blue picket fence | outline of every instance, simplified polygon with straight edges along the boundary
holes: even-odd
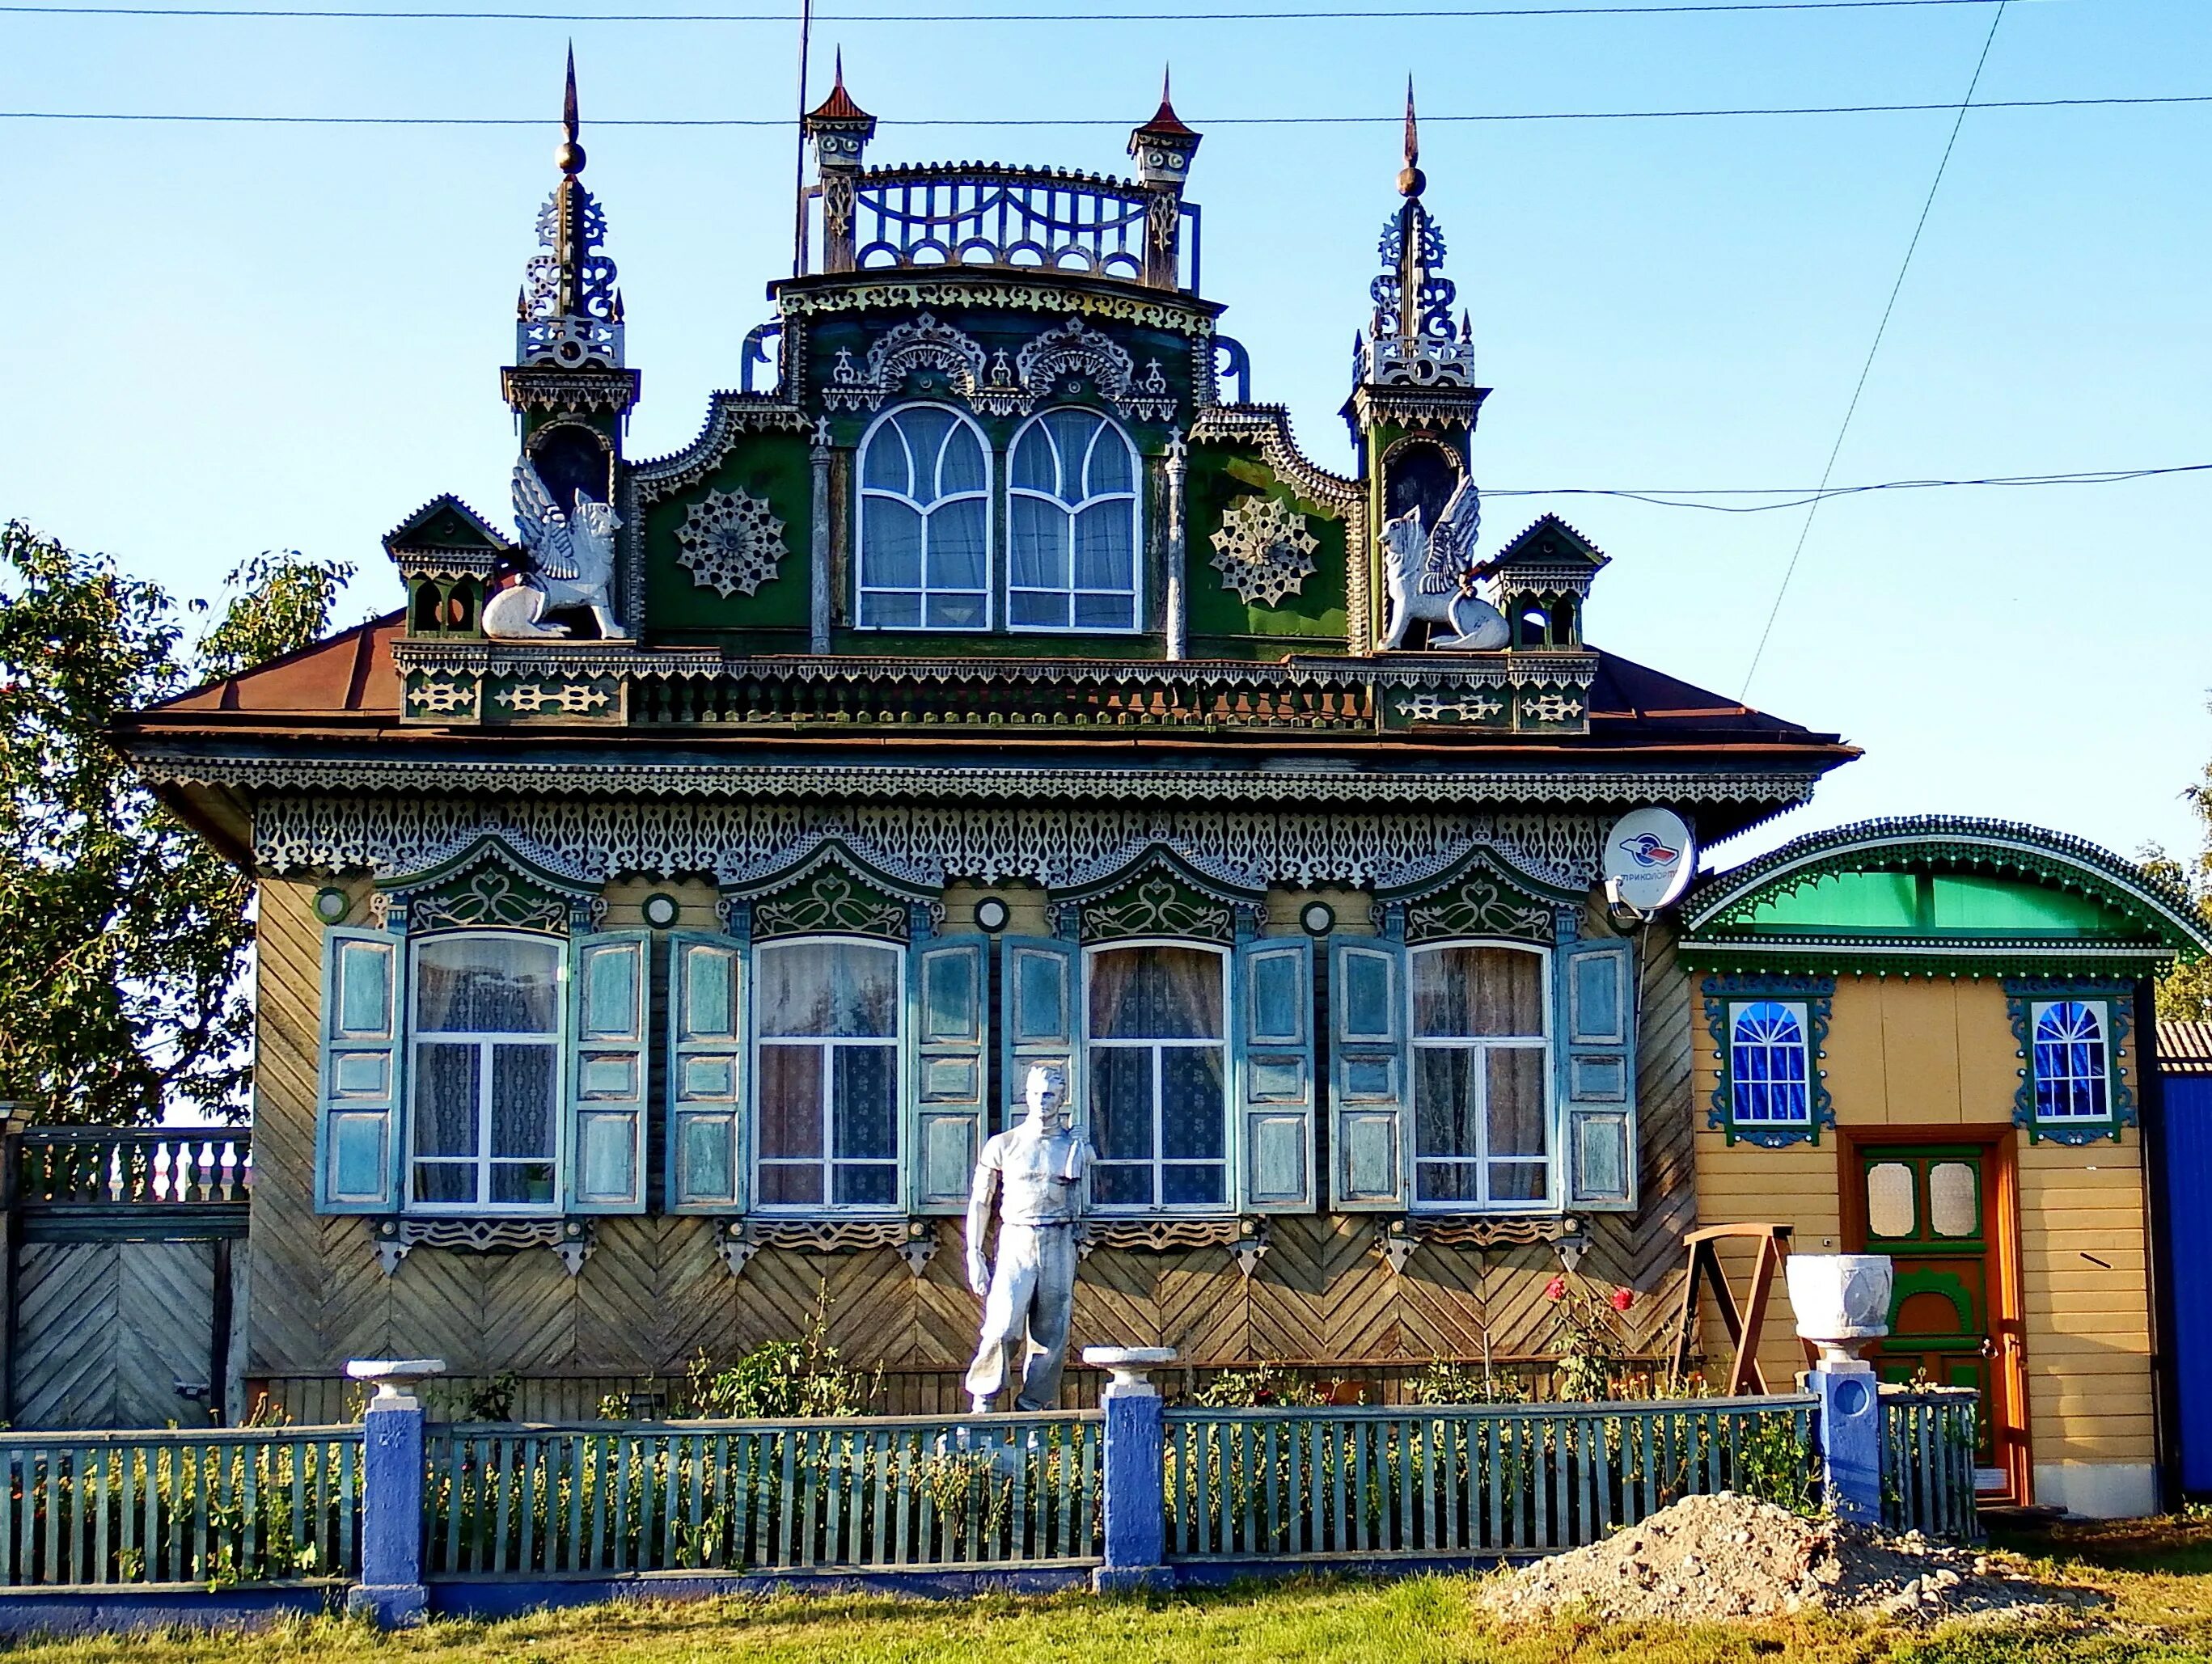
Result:
[[[1815,1503],[1821,1479],[1814,1398],[1787,1395],[1666,1402],[1164,1412],[1162,1450],[1135,1470],[1114,1466],[1101,1413],[771,1422],[599,1422],[549,1425],[439,1424],[420,1427],[422,1493],[419,1540],[405,1552],[417,1581],[437,1587],[543,1586],[658,1574],[738,1577],[795,1574],[1081,1571],[1108,1555],[1110,1472],[1121,1508],[1158,1510],[1168,1571],[1207,1564],[1458,1559],[1472,1563],[1556,1552],[1597,1540],[1688,1494],[1729,1490]],[[299,1588],[322,1580],[381,1583],[364,1561],[363,1429],[349,1427],[0,1436],[0,1587],[15,1590]],[[1954,1538],[1974,1533],[1972,1394],[1885,1391],[1884,1521]]]

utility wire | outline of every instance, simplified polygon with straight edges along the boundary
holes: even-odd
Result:
[[[1275,21],[1392,19],[1524,19],[1775,13],[1791,14],[2006,3],[2006,0],[1706,0],[1703,3],[1641,6],[1620,4],[1363,10],[1358,9],[1209,11],[957,13],[837,13],[817,20],[831,23],[948,23],[1259,21]],[[154,18],[458,21],[545,21],[580,23],[794,24],[797,13],[623,13],[179,7],[92,6],[0,4],[0,15]]]
[[[1423,124],[1611,121],[1854,115],[1944,112],[2212,105],[2212,94],[1990,100],[1961,106],[1953,102],[1621,111],[1574,111],[1421,114]],[[0,120],[79,122],[418,127],[542,127],[550,124],[544,116],[520,117],[231,114],[175,112],[0,110]],[[882,127],[970,129],[1127,129],[1132,121],[1128,116],[1094,118],[882,118]],[[1402,124],[1402,115],[1287,115],[1185,118],[1203,128]],[[592,118],[592,127],[789,129],[789,118]]]
[[[1845,410],[1821,476],[1820,490],[1825,493],[1854,417],[1949,162],[1983,74],[2006,8],[2002,0],[1993,17],[1965,95],[1959,103],[1957,113]],[[1739,698],[1747,705],[1750,689],[1823,499],[1818,494],[1807,504],[1805,519],[1747,668]]]
[[[1964,488],[2010,488],[2120,483],[2151,477],[2212,472],[2212,462],[2191,465],[2002,477],[1893,481],[1863,484],[1810,488],[1483,488],[1484,497],[1589,496],[1625,499],[1657,506],[1732,513],[1755,513],[1813,505],[1830,498],[1892,491]],[[1785,501],[1744,504],[1692,501],[1717,497],[1778,497]]]

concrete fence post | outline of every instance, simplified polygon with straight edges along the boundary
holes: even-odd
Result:
[[[375,1384],[377,1390],[363,1413],[362,1581],[348,1593],[348,1610],[367,1612],[381,1629],[419,1625],[427,1614],[428,1601],[422,1566],[426,1412],[411,1389],[417,1381],[444,1372],[443,1360],[350,1360],[345,1369],[349,1377]]]
[[[1863,1363],[1855,1369],[1823,1366],[1810,1373],[1810,1384],[1819,1400],[1819,1440],[1826,1498],[1838,1518],[1869,1526],[1880,1526],[1882,1515],[1883,1413],[1876,1376]]]
[[[1149,1377],[1150,1369],[1172,1363],[1177,1356],[1174,1348],[1090,1347],[1082,1351],[1085,1363],[1111,1370],[1113,1378],[1100,1396],[1105,1418],[1103,1454],[1103,1562],[1093,1575],[1094,1588],[1102,1591],[1170,1586],[1173,1579],[1165,1564],[1164,1402]]]

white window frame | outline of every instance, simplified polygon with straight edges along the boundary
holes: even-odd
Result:
[[[528,931],[465,928],[429,932],[405,938],[407,1077],[400,1211],[406,1215],[532,1218],[561,1213],[568,1173],[568,1112],[573,1054],[569,1018],[570,950],[568,938]],[[545,1203],[494,1201],[489,1193],[494,1168],[532,1164],[538,1159],[491,1157],[491,1058],[495,1045],[544,1042],[546,1035],[489,1031],[422,1031],[418,1023],[418,954],[425,945],[461,938],[517,940],[551,950],[556,969],[553,1096],[550,1108],[552,1194]],[[418,1098],[425,1076],[419,1049],[426,1044],[474,1045],[478,1052],[477,1154],[473,1157],[418,1157],[415,1144]],[[465,1202],[427,1202],[416,1200],[414,1182],[420,1163],[456,1168],[471,1160],[476,1171],[476,1199]]]
[[[1728,1072],[1728,1115],[1730,1125],[1736,1127],[1810,1127],[1814,1121],[1814,1062],[1809,1001],[1797,998],[1761,995],[1733,999],[1728,1002],[1724,1067]],[[1804,1113],[1795,1116],[1753,1116],[1745,1114],[1745,1087],[1762,1084],[1745,1080],[1736,1074],[1737,1026],[1744,1014],[1762,1005],[1783,1007],[1794,1017],[1799,1028],[1796,1048],[1802,1061],[1799,1081]],[[1760,1042],[1770,1053],[1779,1048],[1771,1042]]]
[[[1235,1016],[1231,949],[1218,944],[1172,937],[1142,937],[1085,945],[1080,998],[1085,1096],[1079,1113],[1086,1137],[1094,1135],[1089,1097],[1093,1050],[1152,1050],[1152,1156],[1150,1160],[1154,1196],[1162,1194],[1164,1169],[1211,1164],[1163,1158],[1162,1048],[1194,1049],[1215,1046],[1221,1054],[1222,1200],[1213,1203],[1093,1204],[1093,1211],[1104,1218],[1219,1218],[1235,1212],[1237,1155],[1231,1108],[1235,1061],[1231,1035]],[[1203,951],[1213,955],[1218,967],[1222,1035],[1217,1039],[1099,1039],[1091,1035],[1090,993],[1094,960],[1100,955],[1145,948],[1170,948]],[[1118,1160],[1108,1163],[1095,1146],[1093,1172],[1101,1163],[1133,1168],[1139,1163]]]
[[[1006,448],[1001,475],[1006,484],[1007,557],[1005,563],[1007,627],[1012,633],[1033,634],[1131,635],[1142,633],[1145,626],[1146,550],[1143,537],[1144,458],[1125,428],[1106,413],[1079,406],[1058,406],[1033,414],[1015,433]],[[1104,434],[1112,434],[1122,446],[1130,465],[1131,489],[1086,498],[1072,505],[1059,496],[1014,485],[1014,459],[1024,438],[1053,415],[1069,410],[1098,421],[1103,426],[1091,443],[1093,450]],[[1076,586],[1073,527],[1079,514],[1093,505],[1124,500],[1127,501],[1131,537],[1130,602],[1132,623],[1125,627],[1081,626],[1073,621]],[[1017,497],[1047,502],[1058,513],[1067,539],[1069,586],[1066,590],[1014,584],[1014,530],[1012,505]],[[1017,594],[1055,596],[1066,600],[1067,624],[1058,625],[1014,622],[1013,597]],[[1086,590],[1081,593],[1118,596],[1123,592]],[[1091,451],[1082,458],[1083,472],[1087,473]],[[1056,445],[1052,445],[1056,462],[1060,459]]]
[[[2027,1048],[2033,1113],[2037,1124],[2052,1127],[2111,1126],[2114,1118],[2114,1089],[2112,1053],[2112,1021],[2108,1001],[2095,998],[2062,997],[2030,1001]],[[2100,1069],[2102,1109],[2100,1114],[2046,1113],[2044,1105],[2044,1077],[2037,1060],[2041,1025],[2047,1014],[2063,1006],[2078,1006],[2089,1013],[2095,1024]],[[2067,1075],[2065,1081],[2087,1080],[2091,1077]]]
[[[1415,1212],[1527,1214],[1557,1212],[1560,1205],[1565,1130],[1559,1089],[1555,1010],[1556,956],[1552,949],[1525,942],[1501,938],[1467,938],[1419,944],[1407,949],[1402,1011],[1409,1048],[1405,1160],[1409,1210]],[[1541,1036],[1422,1036],[1417,1024],[1414,988],[1419,978],[1419,955],[1467,948],[1509,950],[1538,956],[1540,979],[1540,1010],[1543,1029]],[[1547,1151],[1541,1160],[1547,1181],[1541,1199],[1491,1199],[1491,1169],[1494,1162],[1534,1167],[1535,1157],[1490,1157],[1488,1145],[1486,1053],[1492,1050],[1534,1050],[1540,1053]],[[1453,1157],[1425,1155],[1420,1145],[1420,1052],[1447,1049],[1481,1051],[1485,1066],[1474,1071],[1482,1096],[1473,1121],[1477,1134],[1475,1154]],[[1422,1167],[1433,1162],[1474,1168],[1477,1180],[1478,1198],[1425,1199],[1422,1193]]]
[[[772,938],[754,945],[752,974],[749,976],[747,1157],[755,1212],[781,1217],[883,1217],[903,1214],[906,1151],[905,1122],[908,1089],[908,949],[905,944],[873,937],[830,932]],[[834,1105],[835,1061],[822,1072],[823,1155],[813,1163],[823,1175],[822,1199],[814,1202],[770,1203],[762,1199],[763,1165],[795,1168],[809,1164],[798,1158],[763,1159],[760,1094],[764,1076],[762,1057],[763,1047],[809,1047],[826,1051],[887,1045],[893,1048],[891,1199],[884,1203],[842,1203],[835,1200],[836,1154]],[[813,944],[858,946],[888,953],[895,962],[894,1032],[888,1037],[774,1036],[763,1035],[760,1018],[767,981],[768,958],[775,950]],[[846,1157],[848,1161],[884,1165],[880,1157]]]
[[[987,633],[995,629],[996,574],[997,484],[1004,471],[987,434],[972,416],[953,405],[931,400],[910,400],[882,411],[868,426],[854,455],[854,627],[859,630],[914,633]],[[921,409],[940,410],[972,434],[983,459],[983,482],[980,491],[959,491],[924,503],[902,493],[866,484],[866,464],[869,449],[883,429],[902,415]],[[984,539],[981,590],[932,588],[929,584],[930,518],[939,507],[954,501],[980,500],[983,505]],[[866,502],[874,497],[904,504],[922,517],[921,581],[918,588],[869,583]],[[981,596],[983,620],[975,625],[933,625],[927,621],[930,595]],[[866,597],[871,594],[918,596],[920,617],[915,625],[866,622]],[[906,444],[902,432],[896,442]]]

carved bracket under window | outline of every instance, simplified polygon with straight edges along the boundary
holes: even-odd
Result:
[[[1395,1275],[1402,1273],[1416,1247],[1425,1244],[1482,1250],[1583,1242],[1584,1223],[1573,1216],[1492,1218],[1426,1218],[1393,1216],[1377,1224],[1375,1248]]]
[[[848,1221],[771,1220],[726,1220],[718,1227],[716,1248],[732,1276],[742,1276],[751,1259],[764,1248],[809,1254],[844,1254],[891,1248],[896,1250],[914,1277],[920,1278],[939,1248],[936,1233],[928,1220]]]
[[[1247,1216],[1224,1219],[1088,1220],[1075,1226],[1079,1256],[1086,1259],[1094,1249],[1103,1248],[1128,1252],[1169,1253],[1215,1247],[1225,1248],[1241,1274],[1249,1279],[1271,1246],[1265,1217]]]
[[[381,1272],[389,1277],[396,1274],[404,1258],[417,1246],[463,1254],[506,1254],[541,1247],[553,1250],[571,1278],[578,1274],[595,1244],[594,1227],[590,1220],[555,1218],[521,1220],[388,1218],[370,1221],[371,1237]]]

